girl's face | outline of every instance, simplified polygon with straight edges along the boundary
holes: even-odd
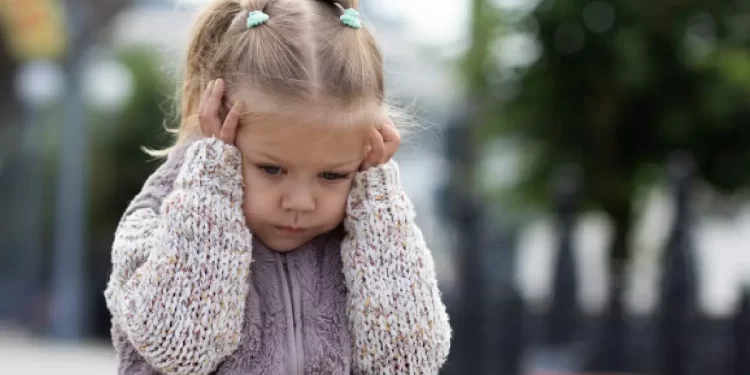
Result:
[[[245,191],[243,209],[247,223],[253,235],[267,246],[277,251],[289,251],[297,248],[319,235],[331,231],[340,225],[344,217],[346,201],[355,175],[365,157],[368,135],[372,129],[365,126],[345,128],[320,124],[306,124],[304,120],[299,122],[279,119],[263,119],[244,123],[237,133],[236,144],[243,156],[243,174],[245,182]]]

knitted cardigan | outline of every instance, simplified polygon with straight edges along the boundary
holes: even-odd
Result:
[[[167,375],[208,375],[241,346],[243,322],[248,294],[248,275],[253,255],[253,238],[246,225],[242,208],[244,185],[241,170],[241,155],[237,148],[212,138],[197,141],[172,153],[161,170],[150,177],[146,185],[158,188],[142,192],[127,209],[116,232],[112,252],[113,269],[105,295],[115,326],[122,333],[112,340],[126,340],[151,367]],[[353,374],[437,374],[449,351],[451,330],[437,284],[432,256],[415,221],[413,206],[401,188],[397,164],[392,162],[357,174],[347,202],[344,224],[346,234],[340,245],[341,258],[346,289],[346,313],[351,339],[351,368]],[[170,180],[169,168],[177,178]]]

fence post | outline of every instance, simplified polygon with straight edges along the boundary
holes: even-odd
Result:
[[[570,343],[574,338],[577,328],[579,308],[577,286],[577,270],[575,257],[573,236],[578,208],[580,187],[578,170],[573,166],[568,165],[561,168],[558,172],[553,185],[554,198],[556,202],[556,230],[559,239],[552,286],[551,302],[547,315],[547,343],[554,346],[558,346]]]
[[[747,288],[743,286],[739,308],[733,320],[732,334],[734,341],[733,360],[733,375],[745,375],[750,374],[750,292]]]
[[[624,286],[622,282],[623,278],[618,275],[611,275],[610,279],[612,284],[609,289],[609,293],[605,311],[595,333],[594,338],[587,348],[588,354],[584,364],[584,369],[590,371],[599,371],[603,369],[613,369],[620,372],[629,372],[633,371],[628,343],[629,331],[625,307],[622,300]]]
[[[484,373],[511,375],[521,375],[524,352],[526,348],[527,324],[525,304],[516,284],[515,273],[517,246],[516,228],[507,224],[502,218],[489,213],[485,210],[486,219],[484,232],[486,239],[485,253],[483,258],[485,279],[487,284],[486,291],[486,310],[484,318],[485,348]]]
[[[664,270],[661,282],[661,302],[657,314],[657,331],[660,356],[660,368],[658,372],[662,375],[687,375],[692,367],[690,362],[695,359],[691,357],[692,347],[690,326],[695,322],[693,318],[696,311],[696,283],[697,279],[691,234],[693,222],[693,213],[690,206],[692,197],[694,171],[693,162],[689,155],[677,152],[669,161],[669,175],[675,201],[675,216],[662,264]]]
[[[461,116],[456,118],[445,128],[446,156],[450,162],[449,179],[444,202],[447,213],[456,231],[457,239],[456,245],[459,279],[457,291],[452,308],[451,319],[455,334],[453,344],[454,349],[448,364],[459,373],[481,374],[484,350],[483,331],[484,298],[486,297],[481,259],[482,251],[480,238],[482,234],[481,206],[473,190],[474,169],[476,164],[471,119],[474,108],[469,104]]]

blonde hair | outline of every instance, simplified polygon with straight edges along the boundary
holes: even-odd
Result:
[[[170,131],[176,134],[175,146],[200,134],[197,113],[201,96],[210,81],[219,78],[226,82],[227,98],[242,97],[248,114],[302,114],[307,118],[316,117],[325,122],[335,115],[338,122],[382,121],[389,111],[385,103],[382,54],[370,32],[364,28],[356,29],[344,25],[339,18],[342,13],[341,8],[357,8],[358,0],[213,0],[199,15],[188,48],[179,104],[177,127]],[[251,11],[262,11],[270,17],[266,23],[249,29],[246,23]],[[166,155],[168,150],[150,152],[155,155]]]

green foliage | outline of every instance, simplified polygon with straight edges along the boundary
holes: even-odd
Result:
[[[664,166],[674,150],[688,151],[695,159],[700,177],[720,192],[735,193],[744,191],[750,182],[750,109],[748,103],[750,81],[750,2],[735,0],[670,0],[658,1],[626,0],[544,0],[531,11],[493,9],[488,0],[475,0],[474,44],[463,65],[472,98],[480,98],[480,133],[483,138],[506,137],[517,141],[523,151],[520,182],[514,191],[529,204],[550,208],[550,185],[561,165],[579,165],[586,207],[601,209],[609,215],[615,225],[615,237],[612,244],[612,258],[627,258],[634,197],[646,187],[662,179]],[[519,38],[531,42],[509,50],[502,47]]]
[[[750,85],[750,29],[745,21],[750,20],[750,9],[740,1],[689,0],[648,2],[627,0],[594,1],[574,0],[556,0],[542,3],[533,11],[523,16],[494,11],[505,23],[500,26],[479,22],[477,33],[487,36],[486,41],[467,57],[467,79],[476,83],[475,92],[512,94],[496,95],[485,107],[481,131],[494,136],[512,136],[524,144],[527,151],[522,190],[532,202],[546,202],[553,173],[561,163],[574,163],[582,167],[584,187],[590,203],[607,211],[630,202],[637,187],[649,181],[654,174],[646,173],[656,165],[663,165],[672,151],[685,149],[696,158],[701,177],[721,191],[732,192],[744,189],[750,180],[750,107],[747,100]],[[518,32],[530,35],[538,42],[541,52],[537,61],[527,66],[510,66],[501,59],[494,59],[498,42]],[[607,26],[607,14],[614,14],[613,22]]]
[[[171,139],[165,130],[165,118],[170,118],[172,97],[174,85],[170,78],[160,68],[159,56],[152,50],[144,48],[130,48],[119,52],[118,57],[132,72],[134,81],[134,91],[131,99],[122,113],[118,114],[114,120],[109,116],[99,114],[93,115],[92,130],[95,135],[91,150],[90,201],[90,226],[92,245],[100,248],[95,250],[108,251],[116,225],[130,200],[139,192],[144,182],[161,162],[142,151],[143,147],[159,149],[169,145]]]

